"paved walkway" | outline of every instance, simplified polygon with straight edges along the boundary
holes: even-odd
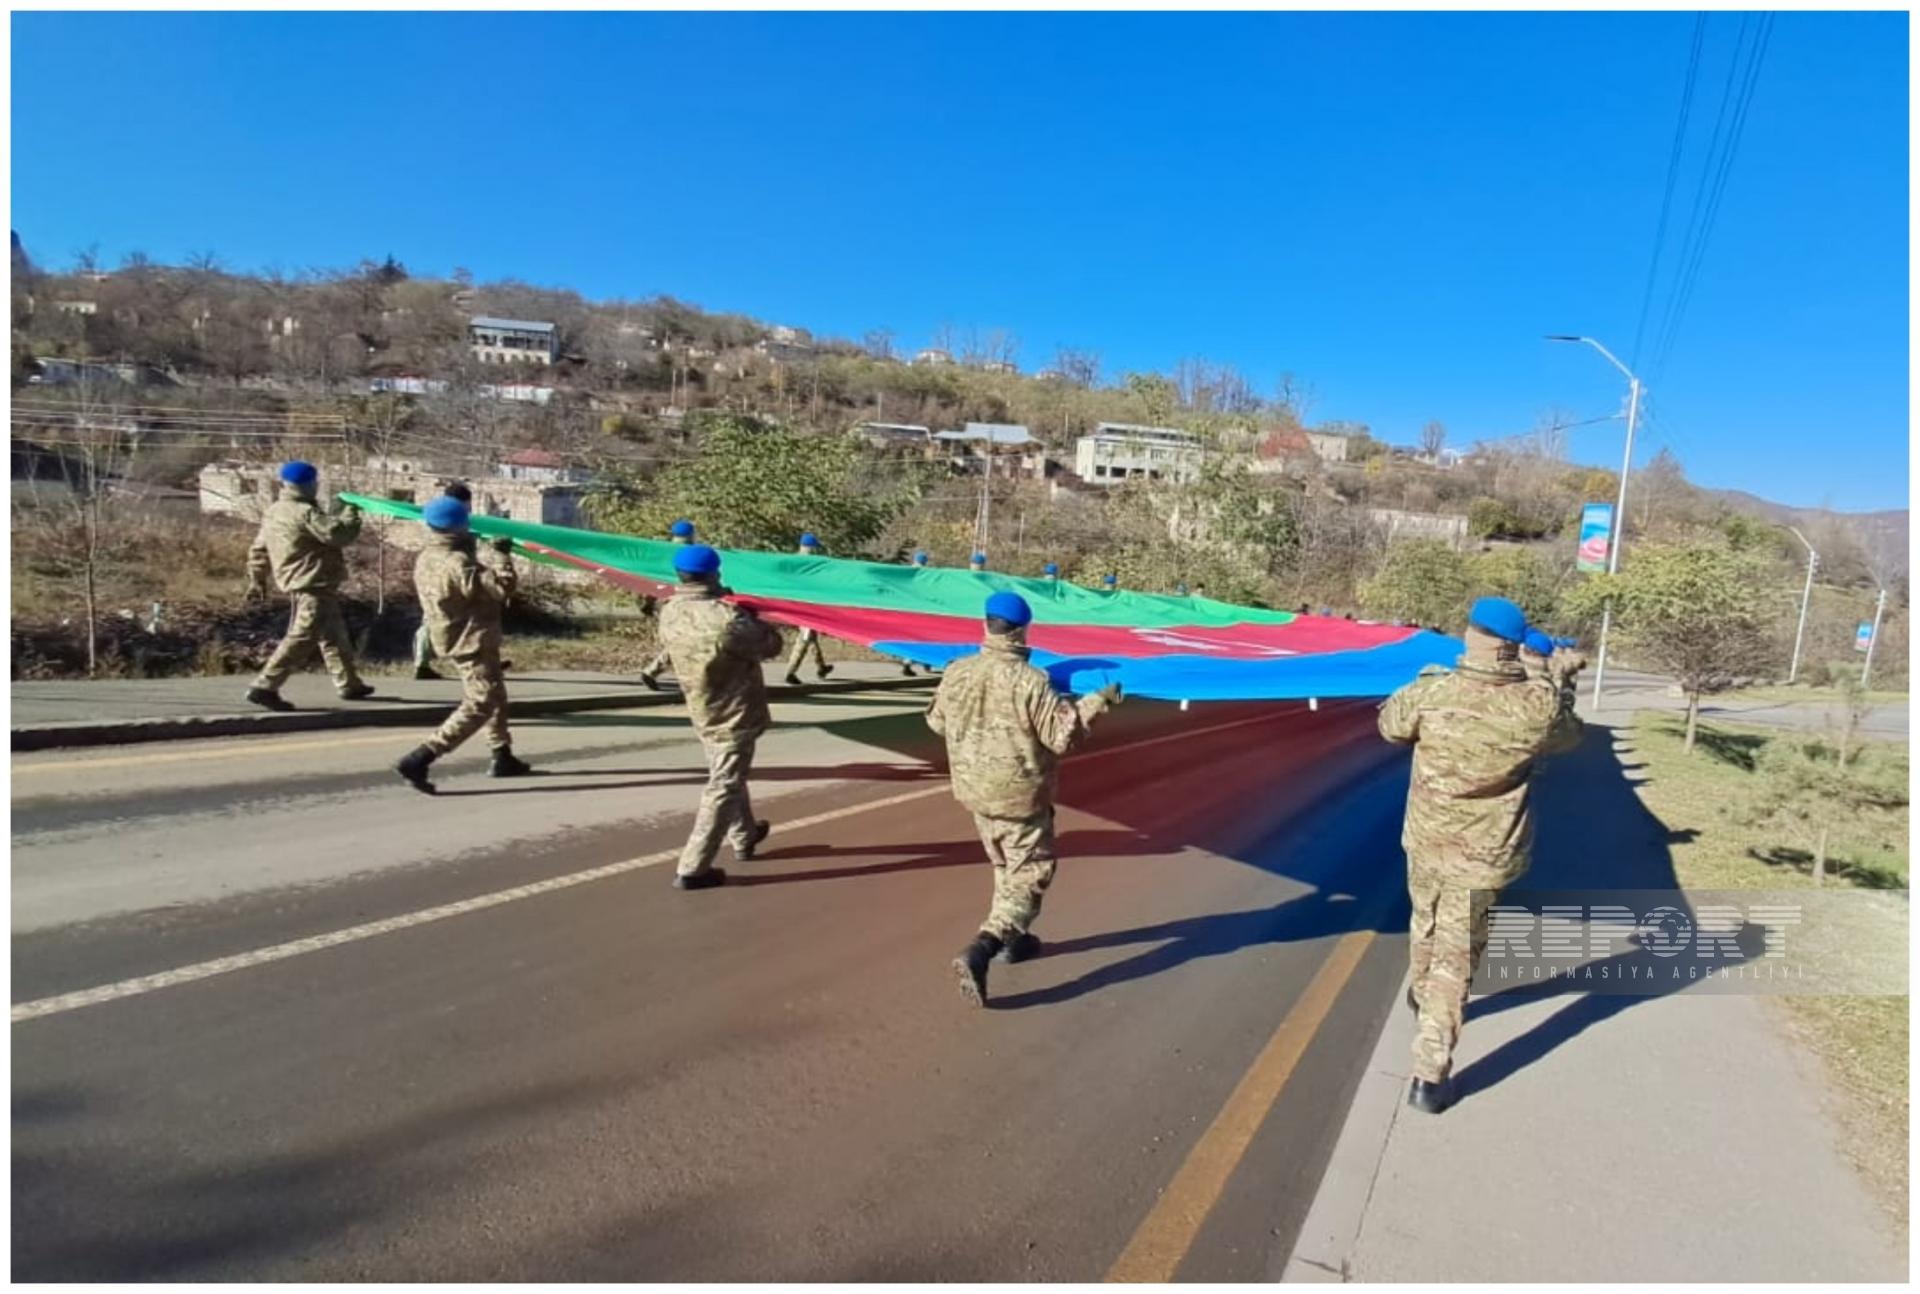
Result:
[[[245,702],[250,676],[126,680],[15,682],[10,685],[12,746],[15,750],[268,732],[423,723],[449,712],[459,702],[460,684],[454,680],[429,681],[373,676],[376,695],[362,702],[342,702],[325,674],[316,671],[293,676],[281,692],[298,709],[291,713],[269,713]],[[512,715],[528,716],[655,705],[677,701],[678,694],[669,677],[662,692],[649,691],[635,676],[573,671],[508,671],[507,680]],[[766,667],[772,692],[778,696],[865,690],[877,687],[927,686],[925,675],[910,683],[896,665],[873,662],[839,662],[827,683],[809,681],[794,689],[783,685],[784,663],[776,661]]]
[[[1456,1057],[1457,1105],[1436,1118],[1406,1106],[1413,1015],[1397,1004],[1376,1048],[1284,1278],[1299,1281],[1755,1281],[1904,1280],[1908,1269],[1904,1236],[1836,1148],[1837,1131],[1824,1111],[1832,1097],[1816,1060],[1786,1037],[1774,1017],[1778,1004],[1750,996],[1677,992],[1659,996],[1602,996],[1570,990],[1475,996]],[[1594,728],[1582,750],[1551,764],[1542,776],[1538,843],[1528,887],[1656,888],[1674,884],[1664,826],[1641,806],[1622,771],[1608,728]]]

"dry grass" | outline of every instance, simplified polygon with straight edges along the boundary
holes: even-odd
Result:
[[[1777,844],[1741,822],[1740,808],[1752,791],[1751,759],[1766,742],[1791,734],[1747,725],[1702,722],[1700,749],[1690,758],[1682,750],[1683,722],[1678,716],[1641,712],[1629,734],[1628,750],[1643,766],[1640,793],[1649,810],[1680,837],[1670,846],[1678,883],[1691,889],[1790,888],[1814,884],[1800,868],[1780,864]],[[1834,1103],[1844,1149],[1904,1231],[1908,1197],[1909,1006],[1907,997],[1803,997],[1773,999],[1787,1032],[1820,1057],[1841,1099]],[[1908,869],[1908,807],[1864,810],[1854,834],[1859,838],[1835,860],[1831,884],[1905,888]],[[1862,758],[1905,761],[1899,748],[1876,743]]]

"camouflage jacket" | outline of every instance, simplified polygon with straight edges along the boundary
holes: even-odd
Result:
[[[456,535],[429,531],[426,545],[415,560],[414,581],[428,634],[436,653],[454,661],[498,661],[502,638],[502,613],[518,582],[511,558],[503,558],[497,567],[482,562],[477,555],[477,542],[472,534]]]
[[[1024,818],[1050,806],[1056,793],[1058,760],[1086,735],[1090,723],[1108,708],[1105,698],[1093,693],[1076,702],[1057,693],[1044,672],[1028,663],[1028,647],[1007,638],[989,635],[978,654],[957,660],[946,669],[926,715],[931,729],[945,737],[954,797],[971,812],[988,817]]]
[[[287,593],[329,593],[337,591],[347,574],[343,548],[357,539],[363,522],[357,509],[346,508],[340,516],[329,515],[317,505],[311,496],[288,489],[267,509],[249,553],[249,577],[263,587],[270,572],[281,590]]]
[[[1503,886],[1527,869],[1532,839],[1531,779],[1540,758],[1577,746],[1581,733],[1580,721],[1561,705],[1558,687],[1529,678],[1518,663],[1479,663],[1463,657],[1454,671],[1428,671],[1392,695],[1380,710],[1379,730],[1388,741],[1415,746],[1403,839],[1410,861],[1442,868],[1472,884]]]
[[[778,655],[783,644],[776,628],[749,612],[723,601],[718,590],[699,585],[683,585],[660,607],[657,632],[683,690],[693,726],[705,737],[755,737],[770,726],[762,662]]]
[[[1544,657],[1523,650],[1519,654],[1519,660],[1529,679],[1538,683],[1544,683],[1553,689],[1563,712],[1571,716],[1576,708],[1575,678],[1587,663],[1583,654],[1570,650],[1557,651],[1550,657]]]

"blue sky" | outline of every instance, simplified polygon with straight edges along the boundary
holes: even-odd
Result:
[[[1539,340],[1543,333],[1589,333],[1630,359],[1694,29],[1694,14],[1000,15],[211,15],[13,14],[13,226],[39,261],[59,267],[90,243],[111,263],[136,248],[164,261],[212,250],[233,268],[340,266],[390,251],[419,272],[519,278],[605,297],[661,293],[843,336],[885,326],[913,348],[941,323],[1012,330],[1026,368],[1042,367],[1058,344],[1098,350],[1109,374],[1201,356],[1237,364],[1265,391],[1290,370],[1318,393],[1311,418],[1360,420],[1397,443],[1438,417],[1455,443],[1527,430],[1551,406],[1583,418],[1619,410],[1623,384],[1596,354]],[[1806,505],[1907,505],[1907,15],[1779,14],[1682,328],[1660,369],[1643,453],[1670,444],[1695,480]],[[1661,318],[1743,19],[1710,16],[1653,317]],[[1604,422],[1572,433],[1574,458],[1617,464],[1621,424]]]

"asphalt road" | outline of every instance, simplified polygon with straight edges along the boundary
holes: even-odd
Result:
[[[1814,700],[1778,701],[1753,699],[1736,695],[1703,697],[1701,719],[1814,731],[1839,728],[1843,719],[1840,706],[1830,701]],[[1622,722],[1638,710],[1649,709],[1684,714],[1687,705],[1670,678],[1631,671],[1609,670],[1604,683],[1602,718]],[[1905,742],[1909,731],[1909,713],[1906,704],[1877,704],[1868,708],[1861,725],[1862,734],[1878,740]],[[1591,716],[1592,669],[1579,678],[1579,714],[1583,719]]]
[[[778,705],[754,791],[776,834],[726,889],[684,895],[668,884],[703,769],[677,708],[522,723],[515,744],[543,776],[504,784],[481,776],[481,751],[443,762],[441,797],[418,797],[384,769],[414,738],[391,730],[24,756],[13,760],[13,1277],[20,1280],[760,1280],[1267,1279],[1283,1265],[1405,965],[1398,820],[1406,763],[1374,735],[1371,703],[1122,707],[1066,769],[1059,823],[1064,862],[1040,924],[1042,958],[992,972],[990,1010],[965,1008],[946,966],[983,914],[991,880],[966,816],[949,798],[914,697],[872,695]]]

